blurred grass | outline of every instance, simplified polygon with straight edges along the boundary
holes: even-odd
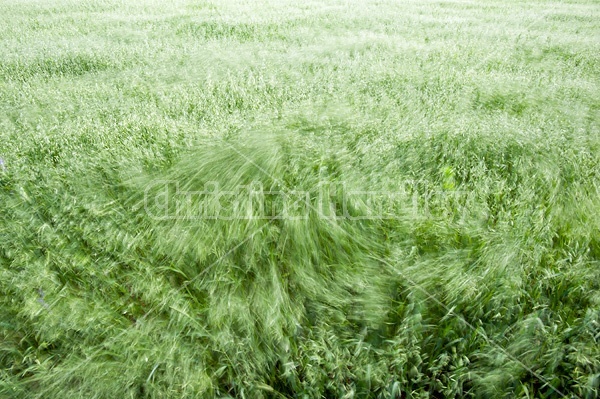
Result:
[[[594,2],[318,1],[126,2],[0,1],[0,156],[5,166],[0,172],[0,396],[13,398],[354,397],[582,397],[597,398],[600,381],[600,170],[599,7]],[[158,220],[144,206],[144,195],[155,194],[157,180],[175,182],[182,191],[197,192],[214,183],[229,191],[258,182],[271,191],[306,191],[315,205],[319,193],[342,185],[346,193],[401,193],[387,218],[359,218],[369,212],[359,195],[347,205],[355,220],[322,217],[319,213],[340,208],[340,192],[327,191],[328,203],[313,206],[301,220]]]

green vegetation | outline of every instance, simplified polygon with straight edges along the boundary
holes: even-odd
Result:
[[[413,398],[597,398],[600,392],[600,6],[592,0],[554,1],[404,1],[382,0],[138,1],[0,0],[0,398],[194,398],[198,397]],[[243,211],[260,204],[271,210],[283,210],[296,191],[306,192],[310,200],[295,202],[298,218],[200,218],[198,209],[219,209],[209,195],[180,196],[217,187],[229,193],[248,186],[264,188],[238,200]]]

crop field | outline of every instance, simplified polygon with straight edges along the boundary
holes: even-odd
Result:
[[[0,0],[0,398],[76,399],[158,398],[600,398],[600,4],[595,0],[172,0]]]

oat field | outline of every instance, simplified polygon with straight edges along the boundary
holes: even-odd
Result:
[[[594,0],[254,0],[0,0],[0,398],[76,399],[85,398],[594,398],[600,397],[600,3]]]

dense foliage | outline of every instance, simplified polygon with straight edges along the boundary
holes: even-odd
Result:
[[[600,35],[598,5],[590,2],[485,1],[479,2],[314,1],[127,2],[54,0],[42,2],[0,2],[0,334],[0,396],[9,398],[378,397],[382,398],[471,397],[595,398],[600,394]],[[249,213],[284,217],[241,217]]]

